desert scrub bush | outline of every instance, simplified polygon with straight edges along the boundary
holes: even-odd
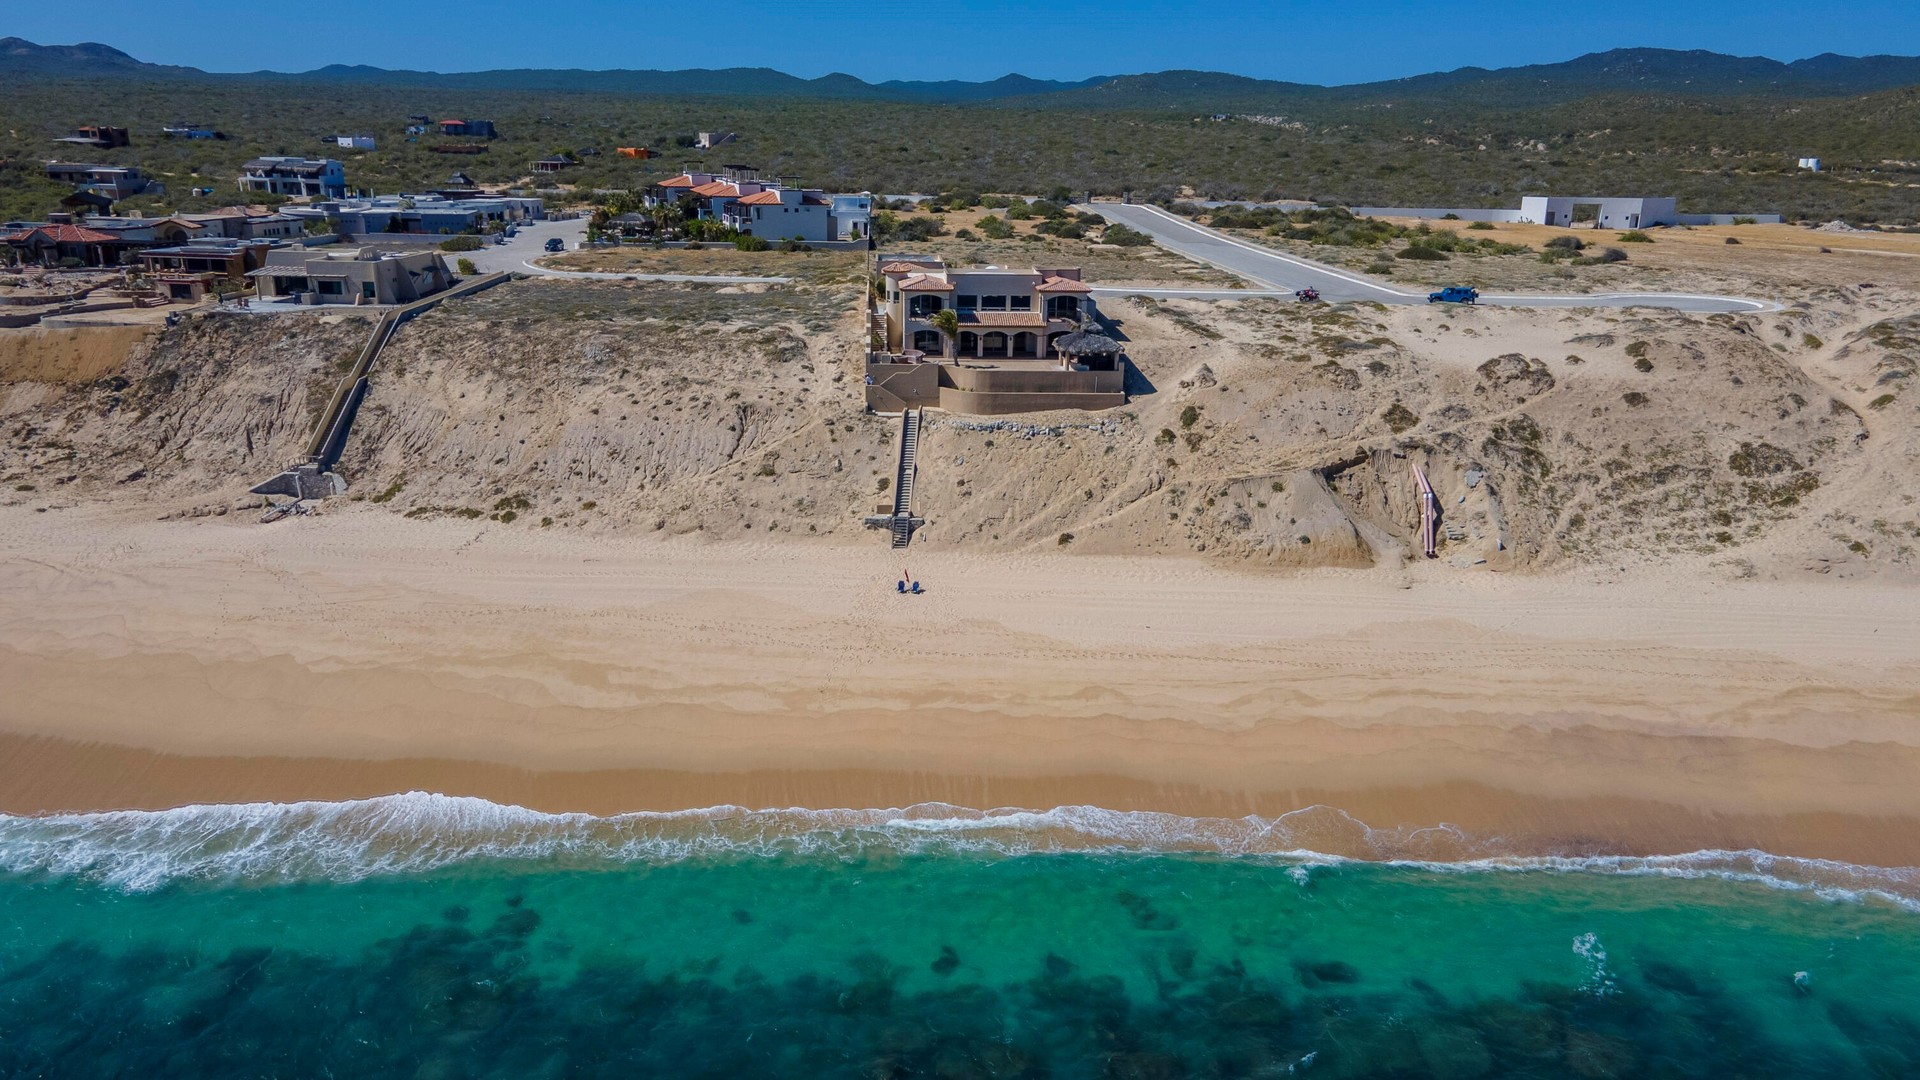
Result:
[[[1394,258],[1416,261],[1448,261],[1449,255],[1433,247],[1418,243],[1414,243],[1396,253]]]
[[[1644,373],[1650,373],[1653,369],[1654,365],[1650,360],[1643,355],[1637,358],[1634,362],[1633,367],[1638,371]]]
[[[1773,475],[1798,469],[1800,465],[1788,451],[1764,442],[1757,443],[1744,443],[1728,457],[1728,466],[1735,474],[1745,477]]]
[[[740,251],[747,252],[761,252],[769,250],[771,245],[765,238],[751,235],[742,235],[733,241],[735,248]]]
[[[1645,393],[1633,391],[1623,395],[1622,401],[1629,406],[1637,408],[1647,405],[1651,400]]]
[[[459,235],[440,242],[439,247],[442,251],[451,252],[467,252],[480,250],[483,245],[481,240],[478,236],[468,235]]]
[[[1643,358],[1646,354],[1649,348],[1649,343],[1645,341],[1635,341],[1628,344],[1625,348],[1625,353],[1630,357],[1639,358]]]
[[[371,497],[369,501],[376,503],[386,503],[395,498],[402,490],[404,486],[404,481],[395,481],[387,488]]]
[[[1416,426],[1420,418],[1402,403],[1396,400],[1383,414],[1383,419],[1393,433],[1397,435]]]
[[[1620,243],[1653,243],[1653,238],[1642,230],[1629,230],[1621,235],[1618,239]]]
[[[1154,441],[1158,445],[1171,445],[1177,438],[1176,434],[1169,428],[1162,428],[1156,436]]]
[[[1812,349],[1819,349],[1824,347],[1824,341],[1816,335],[1809,332],[1803,334],[1802,343],[1804,347]]]
[[[1493,231],[1494,227],[1491,223],[1479,221],[1468,224],[1467,229],[1475,231]]]
[[[1725,244],[1730,245],[1741,245],[1741,240],[1730,236],[1725,238]]]
[[[1075,538],[1074,534],[1070,532],[1062,532],[1057,539],[1057,546],[1066,546],[1073,542]]]
[[[1190,429],[1197,423],[1200,416],[1200,411],[1199,407],[1189,404],[1182,409],[1179,419],[1182,428]]]
[[[1893,403],[1896,399],[1896,395],[1892,393],[1885,393],[1875,398],[1868,403],[1868,407],[1874,409],[1881,409]]]
[[[1000,240],[1011,238],[1015,231],[1006,219],[993,215],[989,215],[981,220],[978,225],[980,234],[989,239]]]
[[[1116,223],[1107,227],[1103,233],[1102,240],[1106,243],[1129,247],[1150,246],[1153,242],[1152,237],[1145,233],[1128,227],[1123,224]]]
[[[883,493],[890,488],[891,478],[883,476],[876,479],[876,491]]]
[[[532,506],[531,500],[523,495],[512,495],[497,500],[492,508],[497,512],[508,512],[526,510],[530,510]]]
[[[456,269],[459,274],[463,276],[474,276],[478,273],[476,265],[470,258],[460,257],[456,262]]]

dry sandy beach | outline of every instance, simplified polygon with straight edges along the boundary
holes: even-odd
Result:
[[[1220,817],[1334,806],[1313,846],[1340,853],[1458,858],[1495,851],[1665,853],[1732,847],[1880,865],[1920,864],[1920,605],[1910,587],[1836,581],[1716,583],[1683,571],[1449,578],[1410,570],[1263,575],[1173,558],[917,552],[908,568],[932,590],[918,599],[892,593],[901,565],[881,548],[787,541],[777,545],[561,535],[475,523],[413,521],[341,502],[321,518],[260,527],[247,515],[182,522],[137,521],[101,510],[0,508],[0,810],[23,813],[259,800],[341,799],[423,788],[563,811],[607,812],[714,805],[864,807],[942,800],[970,807],[1088,805]]]

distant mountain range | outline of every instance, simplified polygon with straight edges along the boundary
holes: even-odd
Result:
[[[990,81],[893,81],[870,83],[840,72],[808,80],[767,68],[652,70],[508,69],[461,73],[391,70],[359,65],[332,65],[304,72],[209,73],[196,68],[149,64],[102,43],[44,46],[11,36],[0,40],[0,78],[108,78],[227,81],[240,80],[477,90],[547,90],[622,94],[848,100],[1111,109],[1246,111],[1308,104],[1447,97],[1484,105],[1532,105],[1602,94],[1708,97],[1735,96],[1832,97],[1920,85],[1920,57],[1823,55],[1788,63],[1760,57],[1736,57],[1704,51],[1625,49],[1589,54],[1565,62],[1498,69],[1466,68],[1389,81],[1329,87],[1265,80],[1217,72],[1179,71],[1100,77],[1074,82],[1035,79],[1016,74]]]

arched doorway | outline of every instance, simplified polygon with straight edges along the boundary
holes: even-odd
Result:
[[[980,355],[979,348],[979,339],[977,333],[970,331],[962,331],[959,336],[957,355],[971,357]]]
[[[981,357],[986,358],[1006,358],[1009,353],[1009,342],[1008,337],[1004,332],[994,331],[985,334],[981,341]]]
[[[1038,339],[1036,334],[1024,331],[1015,334],[1012,343],[1012,356],[1018,358],[1037,358]]]
[[[918,330],[913,333],[912,340],[912,348],[929,356],[940,356],[944,355],[942,336],[938,331],[930,330]]]

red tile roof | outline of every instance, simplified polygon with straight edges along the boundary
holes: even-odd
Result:
[[[928,269],[930,264],[922,264],[900,261],[888,263],[880,267],[880,273],[916,273],[923,272]]]
[[[692,188],[698,186],[688,174],[681,174],[667,180],[661,181],[657,186],[664,188]]]
[[[1043,314],[1035,312],[973,312],[960,312],[959,320],[962,325],[977,325],[985,327],[1019,327],[1036,328],[1045,327],[1047,320]]]
[[[78,226],[60,224],[41,226],[18,231],[7,235],[4,239],[9,242],[25,241],[34,233],[46,234],[50,240],[59,243],[99,243],[120,241],[120,237],[110,233]]]
[[[730,197],[739,195],[739,187],[730,181],[718,180],[692,188],[691,194],[702,197]]]
[[[919,274],[907,278],[900,282],[899,288],[904,291],[952,291],[957,287],[950,282],[941,279]]]
[[[783,200],[779,191],[768,190],[739,200],[744,205],[783,205]],[[823,196],[810,192],[803,192],[800,198],[800,205],[830,205]]]
[[[1089,293],[1093,291],[1091,287],[1080,281],[1057,277],[1050,277],[1036,287],[1036,291],[1046,293]]]

